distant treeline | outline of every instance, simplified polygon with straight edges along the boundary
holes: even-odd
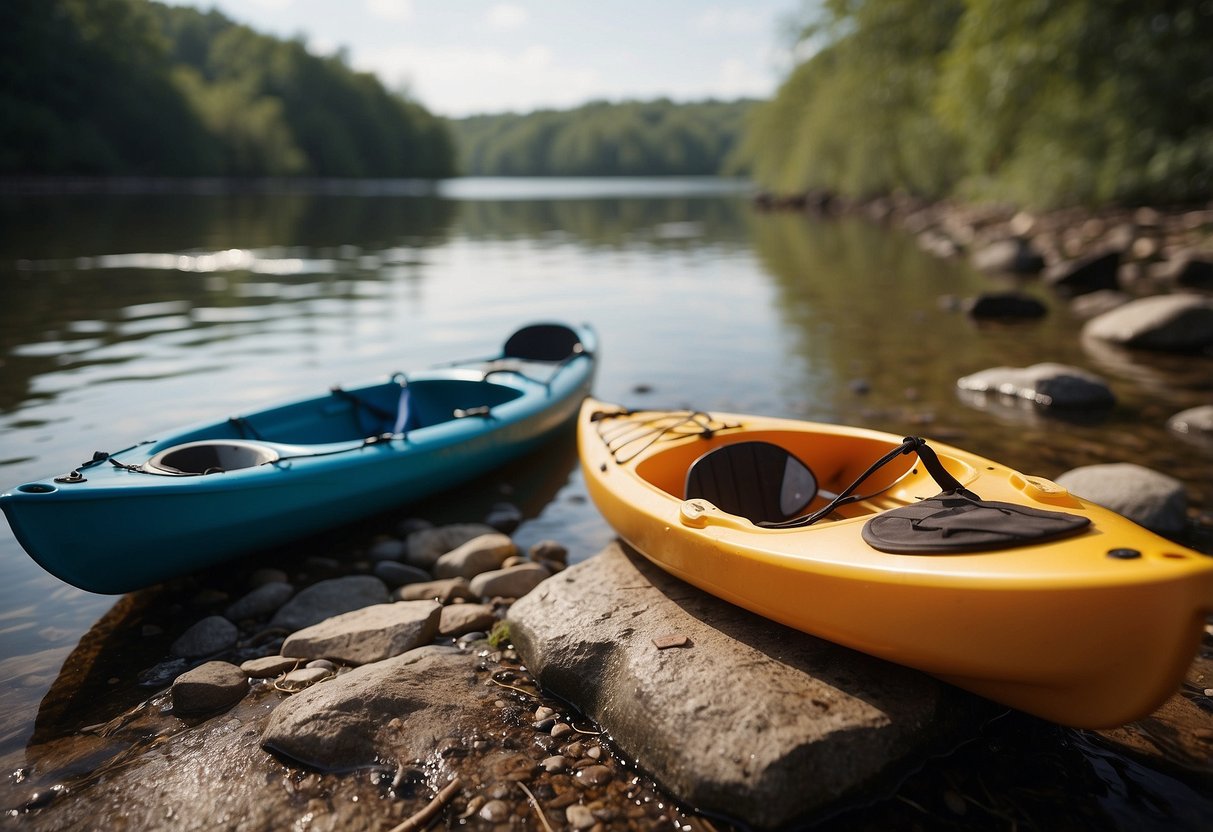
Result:
[[[523,115],[511,114],[474,116],[452,122],[458,146],[461,172],[470,175],[499,176],[592,176],[717,175],[740,140],[746,117],[757,102],[746,100],[727,102],[712,101],[678,104],[664,100],[617,103],[595,102],[570,110],[542,110]]]
[[[803,43],[818,50],[790,74],[774,99],[756,111],[737,159],[749,164],[757,183],[775,192],[798,193],[821,189],[855,197],[903,191],[925,196],[1004,199],[1030,206],[1084,203],[1206,201],[1213,190],[1213,3],[1179,0],[826,0],[802,32]]]
[[[310,53],[303,42],[263,36],[218,14],[139,0],[4,0],[0,5],[0,175],[198,176],[301,175],[332,177],[444,177],[455,172],[455,151],[446,123],[416,104],[386,90],[374,76],[352,70],[341,56],[322,57]]]

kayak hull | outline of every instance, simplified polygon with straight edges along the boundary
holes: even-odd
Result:
[[[839,491],[901,437],[860,429],[731,414],[700,415],[711,430],[666,428],[686,414],[655,412],[615,415],[617,407],[588,399],[583,405],[577,437],[590,497],[622,538],[659,566],[710,593],[788,626],[931,674],[993,700],[1074,727],[1109,727],[1148,715],[1176,691],[1200,644],[1206,617],[1213,609],[1213,559],[1164,539],[1043,479],[1029,477],[960,449],[931,442],[948,472],[981,497],[1089,518],[1091,526],[1073,537],[991,551],[906,555],[878,551],[863,541],[862,528],[873,516],[935,496],[940,487],[910,458],[872,486],[877,493],[831,518],[803,528],[763,529],[702,499],[683,500],[681,489],[688,467],[705,452],[728,443],[759,439],[792,448],[813,470],[825,474],[823,486]],[[1108,554],[1125,551],[1138,553],[1129,559]]]
[[[581,401],[590,391],[595,367],[593,332],[580,329],[581,352],[567,361],[452,366],[396,377],[177,431],[163,440],[146,442],[81,466],[72,475],[22,484],[0,495],[0,503],[20,544],[45,570],[85,591],[121,594],[417,500],[464,482],[530,451],[574,419]],[[176,466],[202,459],[229,463],[224,470],[183,471]],[[393,425],[405,400],[408,425]]]

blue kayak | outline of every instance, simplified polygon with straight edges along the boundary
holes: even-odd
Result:
[[[513,333],[497,356],[454,363],[365,385],[335,388],[325,394],[182,430],[111,453],[99,452],[70,473],[22,484],[0,495],[0,504],[21,546],[48,572],[77,587],[97,593],[124,593],[416,500],[465,482],[536,447],[574,417],[590,390],[596,363],[596,340],[591,328],[540,322]]]

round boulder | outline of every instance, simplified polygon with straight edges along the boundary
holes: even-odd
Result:
[[[1186,524],[1186,492],[1182,483],[1175,478],[1133,463],[1110,463],[1084,466],[1067,471],[1056,478],[1056,482],[1076,495],[1114,511],[1148,529],[1164,535],[1174,535],[1182,532]]]

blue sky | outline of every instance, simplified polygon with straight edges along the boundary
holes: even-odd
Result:
[[[329,53],[344,47],[353,67],[374,72],[392,89],[406,88],[410,95],[438,114],[456,117],[480,112],[525,111],[541,107],[567,108],[594,99],[647,99],[664,96],[677,100],[771,96],[788,69],[787,20],[800,12],[803,0],[728,0],[701,2],[690,0],[253,0],[172,0],[175,4],[218,9],[228,17],[266,33],[284,37],[303,35],[314,52]]]

